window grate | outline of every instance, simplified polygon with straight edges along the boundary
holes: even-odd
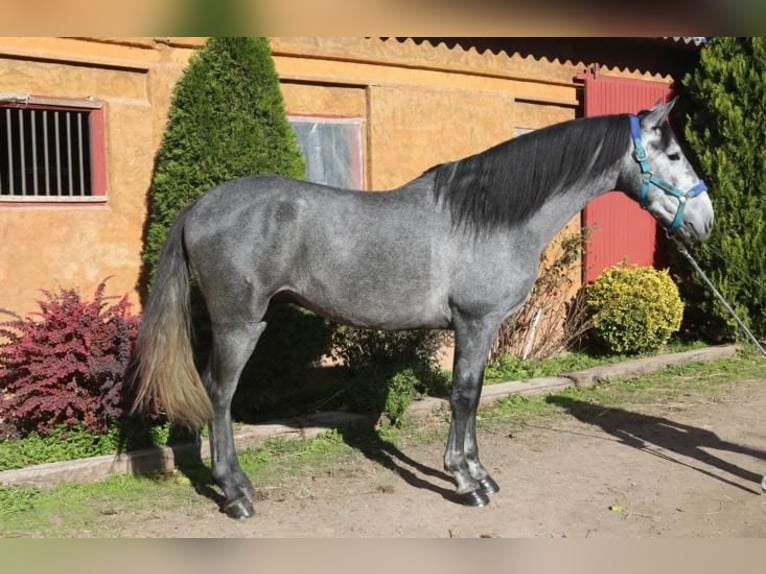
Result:
[[[86,201],[102,194],[94,180],[93,111],[101,111],[100,105],[73,105],[69,107],[58,105],[31,105],[26,101],[21,104],[0,105],[0,200],[30,201],[43,200]]]

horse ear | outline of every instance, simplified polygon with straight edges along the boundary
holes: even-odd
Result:
[[[659,127],[666,118],[674,106],[677,100],[677,96],[667,103],[663,103],[662,98],[660,98],[649,112],[644,116],[643,121],[644,125],[653,128]]]

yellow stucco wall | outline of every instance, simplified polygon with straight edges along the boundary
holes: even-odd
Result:
[[[21,313],[35,310],[39,290],[76,287],[84,294],[91,294],[96,284],[110,275],[108,293],[117,295],[128,294],[133,302],[138,302],[135,289],[140,261],[142,229],[146,211],[146,195],[150,182],[154,155],[160,142],[173,87],[188,59],[193,43],[174,44],[140,39],[115,42],[49,38],[0,38],[0,91],[54,97],[94,97],[105,105],[107,202],[102,205],[19,206],[0,202],[0,306]]]
[[[125,294],[137,303],[136,284],[140,263],[141,239],[154,155],[159,145],[173,89],[193,50],[203,44],[203,38],[121,38],[81,39],[0,37],[0,91],[58,97],[95,97],[105,103],[107,203],[97,206],[16,206],[0,203],[0,307],[24,313],[34,310],[39,288],[76,287],[89,294],[100,280],[110,275],[109,294]],[[534,129],[577,116],[581,104],[574,76],[586,66],[581,62],[563,62],[487,52],[408,41],[354,38],[272,38],[271,43],[288,113],[321,114],[359,117],[365,121],[365,176],[367,189],[387,189],[408,181],[433,164],[469,155],[513,136],[517,129]],[[613,74],[642,76],[636,72],[614,70]]]

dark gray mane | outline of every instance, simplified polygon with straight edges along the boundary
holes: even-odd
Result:
[[[625,154],[630,141],[627,115],[612,115],[578,119],[558,124],[523,135],[497,145],[485,151],[458,161],[438,165],[425,172],[434,174],[434,191],[436,202],[443,201],[450,209],[454,225],[478,233],[523,222],[539,209],[552,196],[564,193],[592,175],[597,175],[610,167]]]

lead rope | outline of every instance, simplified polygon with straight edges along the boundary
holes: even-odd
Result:
[[[739,326],[765,357],[766,355],[766,350],[738,316],[734,310],[724,298],[709,279],[699,266],[696,261],[691,255],[681,241],[671,236],[676,243],[680,252],[690,263],[718,299],[734,318]],[[764,477],[764,489],[766,489],[766,477]]]
[[[715,287],[702,270],[683,244],[676,237],[671,236],[676,243],[680,252],[691,264],[719,300],[735,319],[738,324],[764,356],[766,356],[766,351],[752,333],[738,316],[733,309]],[[766,492],[766,475],[762,475],[761,484],[762,491]]]

